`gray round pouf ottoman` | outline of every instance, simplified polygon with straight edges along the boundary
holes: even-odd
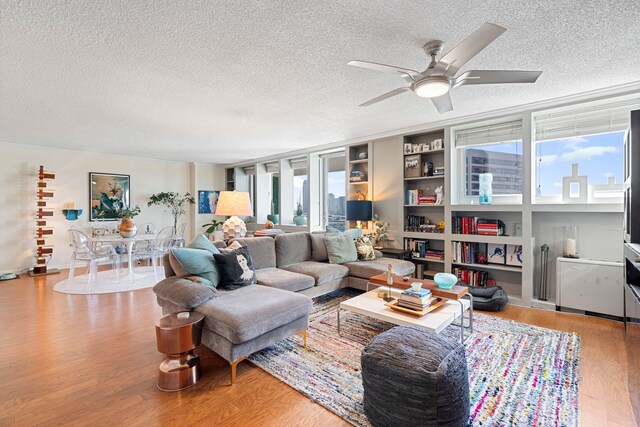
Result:
[[[361,358],[364,393],[364,411],[371,423],[376,427],[399,426],[467,426],[469,417],[469,389],[467,367],[464,347],[459,343],[453,342],[415,326],[399,326],[391,329],[375,337],[364,349]]]

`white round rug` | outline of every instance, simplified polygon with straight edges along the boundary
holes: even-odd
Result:
[[[56,292],[71,294],[98,294],[124,292],[142,289],[151,287],[164,278],[164,269],[161,267],[157,268],[158,276],[157,281],[152,267],[136,267],[134,270],[134,278],[132,281],[127,268],[122,268],[119,273],[114,270],[100,271],[97,275],[97,280],[93,283],[89,283],[89,274],[75,275],[71,283],[66,280],[60,281],[53,286]]]

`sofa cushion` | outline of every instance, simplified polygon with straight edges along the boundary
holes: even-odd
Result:
[[[371,277],[387,271],[387,266],[391,264],[393,273],[402,276],[406,276],[410,275],[414,272],[415,268],[414,264],[408,261],[391,258],[377,258],[372,261],[360,261],[344,263],[343,266],[348,268],[350,276],[365,279],[367,279]]]
[[[357,259],[361,261],[371,261],[377,258],[374,251],[373,245],[371,241],[368,236],[364,236],[354,240],[357,254]]]
[[[217,287],[220,281],[218,269],[212,253],[206,250],[186,248],[174,248],[170,250],[169,262],[172,268],[178,276],[196,275],[202,277],[212,283],[212,287]]]
[[[307,261],[311,259],[311,243],[308,233],[300,232],[294,233],[280,234],[275,237],[275,243],[277,267],[280,267]]]
[[[319,262],[328,262],[328,255],[324,241],[324,237],[328,234],[324,232],[314,232],[309,235],[311,243],[311,260]]]
[[[246,246],[231,250],[224,250],[218,254],[213,254],[220,273],[220,284],[227,289],[235,289],[256,283],[256,277],[253,265],[252,259]]]
[[[285,290],[295,292],[310,288],[314,286],[315,282],[314,278],[310,276],[276,268],[264,268],[256,270],[256,276],[258,284]]]
[[[244,246],[246,246],[253,261],[253,265],[255,270],[266,268],[276,268],[275,241],[272,237],[254,237],[252,238],[238,238],[233,240],[233,242],[237,242]]]
[[[341,279],[347,276],[349,272],[349,269],[341,265],[316,262],[314,261],[307,261],[282,267],[283,269],[297,273],[304,274],[312,277],[315,281],[315,285],[319,286],[332,281]]]
[[[198,307],[195,310],[205,315],[205,323],[204,327],[222,336],[235,344],[243,343],[303,317],[308,316],[312,307],[312,302],[310,298],[301,294],[259,285],[250,285],[231,291],[220,291],[218,298],[211,299]]]
[[[358,258],[355,245],[353,240],[350,236],[341,234],[339,235],[327,235],[324,239],[330,263],[333,264],[339,264],[356,261]]]
[[[198,283],[186,278],[173,276],[157,283],[153,288],[154,293],[160,298],[171,302],[179,306],[190,309],[198,306],[208,300],[217,297],[218,291],[214,288]]]
[[[188,248],[206,250],[212,253],[220,253],[220,250],[203,234],[199,234],[194,240],[189,243]]]

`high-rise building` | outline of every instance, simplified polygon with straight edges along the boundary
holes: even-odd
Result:
[[[491,173],[493,177],[492,190],[493,194],[522,194],[523,190],[523,155],[478,149],[465,149],[465,161],[466,174],[465,178],[465,192],[467,196],[479,195],[479,174],[484,173]]]

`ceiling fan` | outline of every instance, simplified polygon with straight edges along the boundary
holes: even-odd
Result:
[[[534,83],[542,72],[538,71],[492,70],[471,70],[456,76],[461,67],[474,57],[503,33],[506,29],[495,24],[485,23],[473,33],[436,62],[436,56],[441,53],[444,43],[439,40],[431,40],[424,45],[423,49],[431,58],[431,62],[425,70],[421,72],[405,68],[363,61],[350,61],[348,65],[384,72],[398,74],[406,80],[409,86],[396,89],[361,104],[359,106],[368,106],[411,90],[420,97],[430,98],[438,111],[442,113],[453,110],[453,106],[450,94],[450,89],[464,85],[516,83]]]

